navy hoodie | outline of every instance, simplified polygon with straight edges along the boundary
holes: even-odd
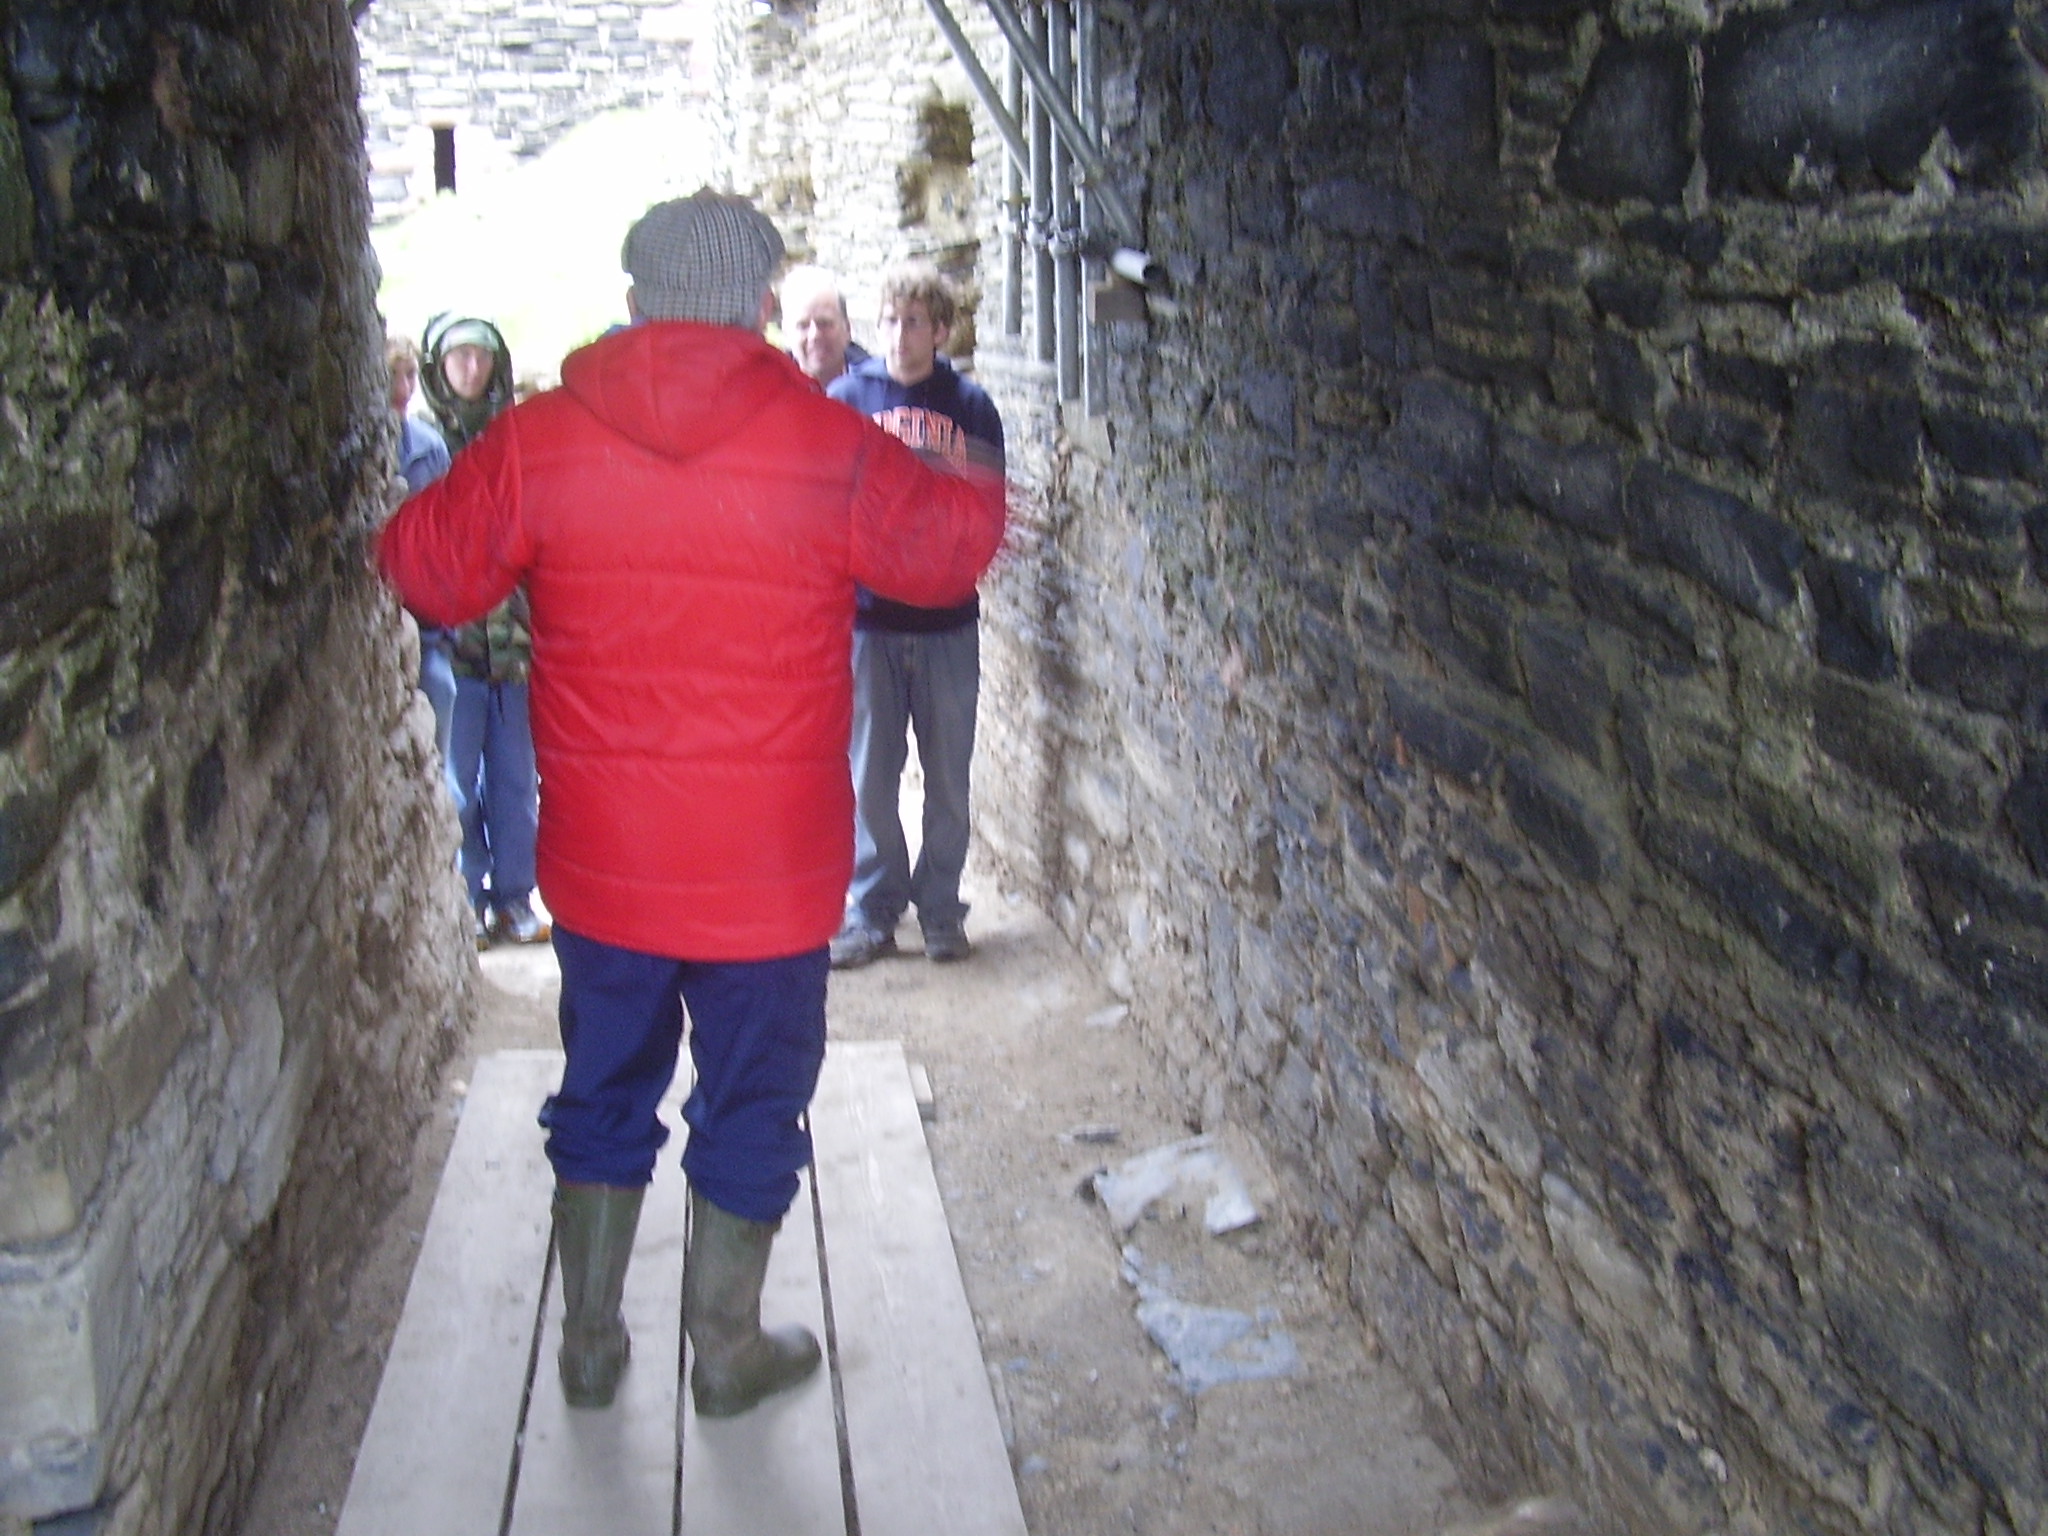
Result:
[[[889,376],[884,358],[875,355],[851,368],[829,386],[827,394],[867,415],[910,448],[957,465],[972,458],[1000,471],[1004,460],[1003,426],[997,408],[980,386],[961,376],[944,356],[936,358],[932,374],[914,385],[900,385]],[[863,587],[858,590],[856,628],[907,633],[935,633],[953,630],[978,619],[978,595],[955,607],[938,609],[919,608],[877,596]]]

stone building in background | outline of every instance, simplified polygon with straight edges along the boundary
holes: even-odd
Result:
[[[400,216],[430,196],[544,149],[575,125],[607,110],[681,101],[701,89],[692,72],[692,40],[706,23],[709,7],[700,0],[425,0],[373,0],[356,23],[361,49],[361,104],[368,148],[373,216],[379,220]]]
[[[1482,1487],[1571,1491],[1619,1531],[2041,1532],[2048,1520],[2048,538],[2040,90],[2048,27],[2034,0],[1820,0],[1795,6],[1468,0],[1097,5],[1104,151],[1173,293],[1101,332],[1099,418],[1060,396],[1030,315],[1014,341],[993,333],[1004,148],[974,106],[972,240],[940,233],[898,196],[926,157],[924,104],[968,100],[918,0],[781,0],[724,7],[733,171],[859,284],[888,255],[938,246],[974,255],[985,294],[976,366],[1011,422],[1018,525],[985,600],[977,834],[1095,962],[1181,1078],[1192,1119],[1246,1118],[1291,1167],[1302,1226]],[[981,5],[959,1],[994,78],[1004,75]]]

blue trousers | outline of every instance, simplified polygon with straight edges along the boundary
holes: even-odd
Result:
[[[558,1180],[629,1187],[645,1186],[669,1133],[656,1111],[674,1076],[687,1006],[690,1050],[697,1081],[682,1110],[689,1131],[681,1163],[693,1187],[722,1209],[752,1221],[777,1222],[789,1208],[812,1152],[804,1120],[824,1058],[828,952],[825,948],[786,958],[748,962],[695,962],[645,954],[582,937],[557,927],[553,939],[563,976],[559,1020],[566,1058],[562,1087],[544,1104],[540,1121],[549,1131],[546,1150]]]
[[[452,800],[459,812],[464,800],[452,767],[452,734],[457,685],[453,667],[453,636],[448,629],[422,625],[419,630],[420,646],[419,688],[429,701],[435,717],[437,745],[444,778]]]
[[[489,877],[491,903],[500,908],[530,895],[534,887],[538,815],[537,771],[528,710],[528,686],[523,683],[494,683],[472,677],[457,677],[449,765],[458,791],[463,834],[462,867],[473,907],[485,899],[485,879]]]
[[[968,909],[958,894],[969,843],[969,786],[979,680],[978,626],[971,624],[931,635],[856,630],[853,647],[854,703],[850,759],[856,794],[856,849],[848,903],[875,932],[892,934],[906,906],[913,904],[926,930],[960,927]],[[899,811],[901,780],[913,729],[924,781],[921,850],[914,870],[910,863]]]

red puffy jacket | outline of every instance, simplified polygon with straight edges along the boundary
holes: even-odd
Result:
[[[853,804],[848,761],[855,584],[922,607],[963,602],[999,547],[1005,518],[999,478],[950,474],[927,465],[855,411],[826,399],[789,359],[749,331],[666,321],[619,331],[567,358],[562,385],[499,416],[440,481],[406,503],[378,537],[378,565],[409,607],[426,621],[450,626],[480,616],[524,582],[532,610],[531,716],[542,786],[537,875],[545,901],[560,925],[589,938],[648,953],[700,960],[762,960],[816,949],[837,929],[852,866]]]

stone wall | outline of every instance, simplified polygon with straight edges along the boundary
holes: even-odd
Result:
[[[769,8],[720,4],[706,71],[714,97],[730,107],[718,161],[722,181],[753,194],[783,233],[794,259],[814,261],[842,275],[857,340],[873,342],[876,280],[888,265],[910,258],[931,260],[959,282],[971,303],[1000,273],[980,267],[981,243],[997,233],[985,227],[1003,152],[986,117],[975,108],[968,79],[923,5],[822,3],[818,0],[779,0]],[[987,15],[956,6],[955,13],[991,60],[1000,36]],[[971,355],[976,335],[970,319],[958,328],[949,350]],[[849,68],[846,61],[863,55],[887,67]]]
[[[452,863],[454,836],[402,617],[366,567],[364,535],[384,506],[392,436],[369,256],[354,41],[336,0],[194,6],[169,0],[87,8],[56,0],[0,1],[0,742],[0,1528],[73,1513],[63,1530],[165,1536],[229,1529],[257,1442],[290,1401],[371,1222],[399,1188],[436,1070],[467,1017],[476,970]]]
[[[1180,305],[1112,336],[1107,454],[1059,439],[1042,372],[985,346],[981,364],[1026,451],[1016,546],[988,591],[978,832],[1123,991],[1201,1118],[1250,1117],[1292,1168],[1305,1228],[1473,1475],[1501,1490],[1564,1488],[1625,1531],[2038,1532],[2048,1527],[2048,1115],[2048,537],[2038,383],[2047,364],[2037,103],[2047,25],[2033,2],[1398,0],[1178,5],[1104,2],[1107,139]],[[764,89],[811,159],[810,239],[833,261],[894,241],[874,186],[820,171],[822,102],[890,101],[882,159],[905,156],[927,56],[867,42],[920,24],[913,0],[859,7],[866,38],[827,48],[851,0],[816,0],[790,35],[807,118]],[[983,133],[981,229],[995,233]]]
[[[542,150],[569,129],[602,111],[682,99],[692,88],[687,26],[694,8],[666,0],[462,0],[373,0],[360,22],[362,105],[370,156],[370,189],[376,218],[396,217],[435,193],[434,128],[453,129],[457,191],[468,177]]]

